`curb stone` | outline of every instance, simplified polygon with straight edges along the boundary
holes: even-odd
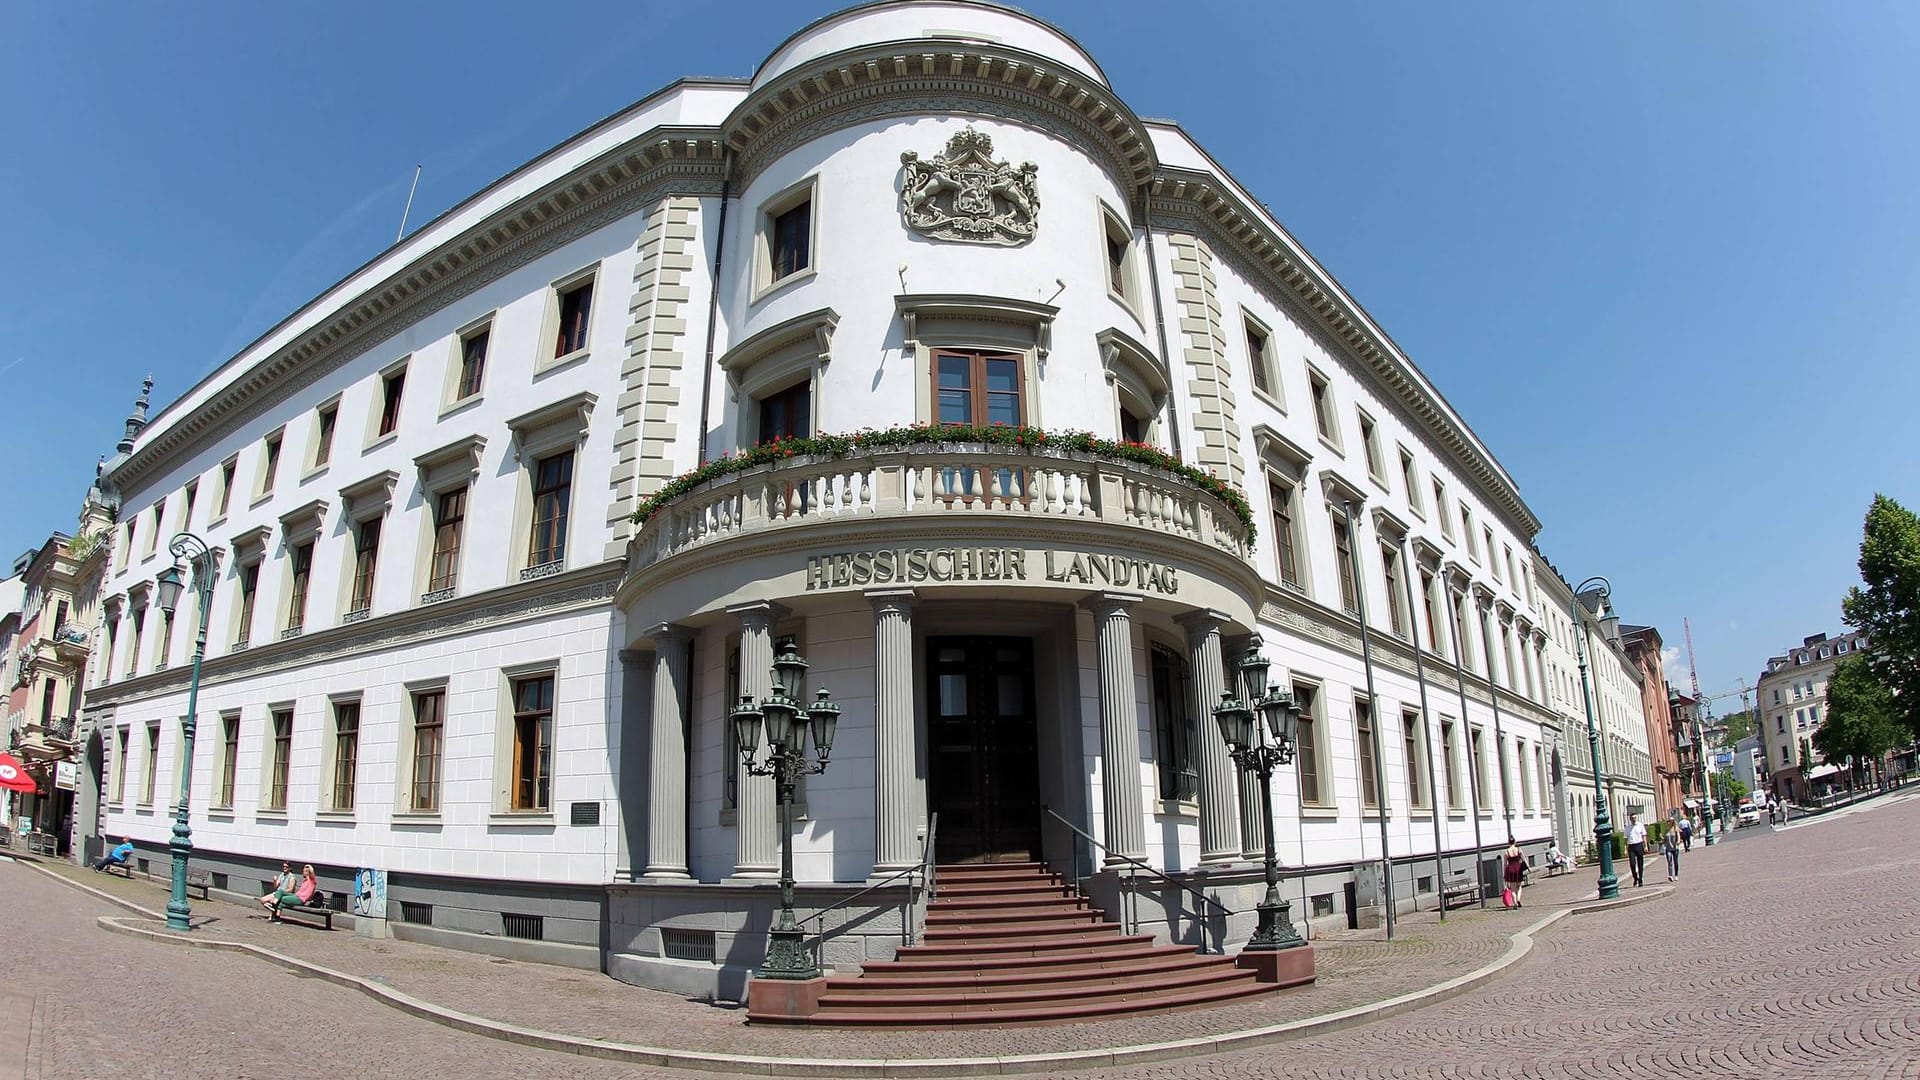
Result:
[[[1553,911],[1512,933],[1503,955],[1474,970],[1421,989],[1347,1009],[1253,1029],[1176,1041],[1047,1054],[935,1059],[801,1059],[715,1053],[639,1045],[545,1031],[460,1012],[370,980],[248,943],[194,937],[142,927],[121,916],[101,916],[97,922],[104,930],[166,944],[249,955],[303,975],[354,990],[404,1013],[457,1030],[529,1047],[628,1063],[712,1073],[799,1077],[932,1077],[1028,1075],[1110,1068],[1238,1051],[1335,1031],[1407,1012],[1471,991],[1487,983],[1531,953],[1536,936],[1572,915],[1595,913],[1663,898],[1675,890],[1665,886],[1613,901],[1590,901]],[[164,916],[42,868],[40,873],[156,921]]]

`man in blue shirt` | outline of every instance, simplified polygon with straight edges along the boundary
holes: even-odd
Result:
[[[129,841],[123,838],[122,842],[93,864],[93,870],[98,871],[104,871],[111,866],[124,866],[134,850],[134,845]]]

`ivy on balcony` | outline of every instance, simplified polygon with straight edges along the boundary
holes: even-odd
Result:
[[[1108,440],[1080,431],[1051,432],[1027,426],[977,426],[918,424],[912,426],[861,430],[853,433],[781,438],[735,453],[730,453],[668,480],[658,492],[640,502],[630,519],[641,524],[667,504],[709,480],[795,457],[841,458],[858,451],[984,445],[1077,453],[1095,458],[1136,463],[1169,472],[1227,504],[1252,542],[1256,530],[1253,512],[1243,492],[1210,472],[1187,464],[1162,449],[1144,443]]]

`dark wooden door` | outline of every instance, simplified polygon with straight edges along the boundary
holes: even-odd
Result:
[[[1040,825],[1032,642],[1025,638],[971,636],[930,638],[927,645],[932,809],[939,813],[935,858],[942,862],[1020,861],[1039,858]]]

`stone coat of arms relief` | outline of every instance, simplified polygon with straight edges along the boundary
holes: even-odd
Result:
[[[1036,188],[1037,166],[1030,161],[1019,166],[994,161],[991,137],[970,127],[954,135],[941,155],[925,161],[914,151],[903,152],[902,215],[909,229],[933,239],[1015,246],[1029,242],[1037,231],[1038,198]]]

